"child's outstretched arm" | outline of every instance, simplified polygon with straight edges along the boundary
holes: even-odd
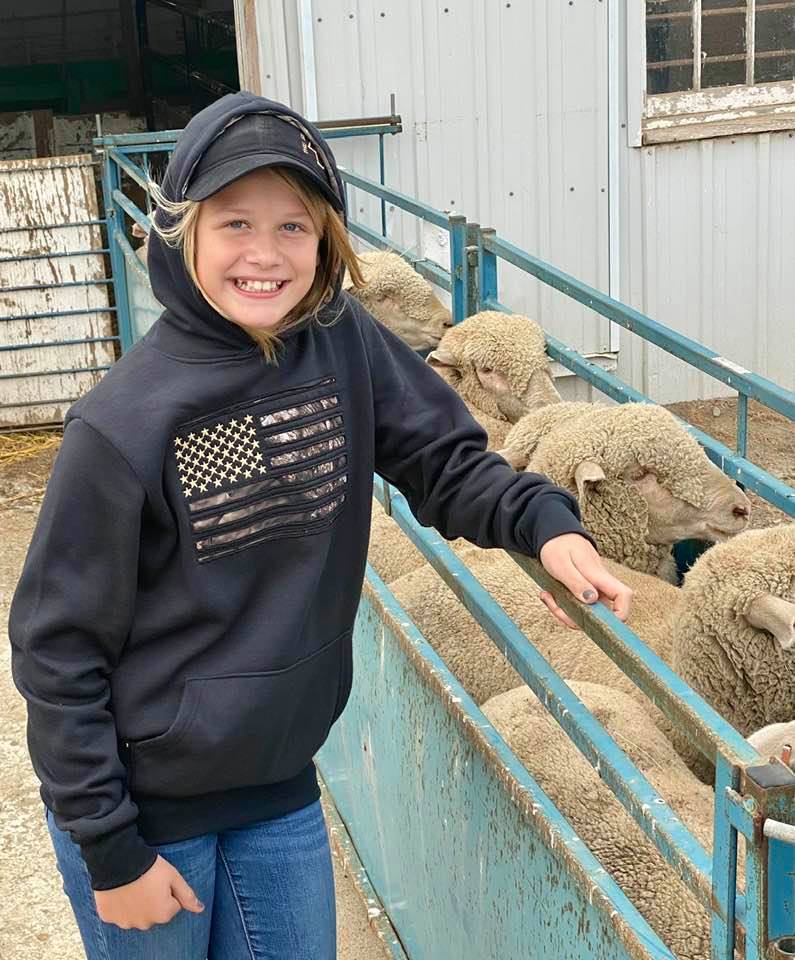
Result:
[[[547,570],[584,602],[606,601],[623,620],[628,614],[632,591],[605,570],[588,533],[582,528],[576,498],[540,474],[516,472],[500,455],[486,451],[487,435],[474,420],[457,393],[400,340],[362,311],[361,324],[370,359],[376,427],[375,434],[376,471],[403,492],[419,522],[436,528],[448,539],[463,537],[482,547],[498,547],[539,558]],[[552,613],[569,626],[575,626],[547,593],[542,598]]]

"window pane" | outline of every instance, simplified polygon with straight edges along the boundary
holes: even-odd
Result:
[[[773,9],[763,9],[770,4],[758,2],[757,7],[755,33],[755,47],[756,51],[755,66],[755,82],[770,82],[795,79],[795,3],[783,3],[779,1]]]
[[[746,79],[746,12],[744,4],[727,13],[724,5],[713,13],[703,9],[702,20],[702,88],[729,85],[744,84]]]
[[[660,93],[686,90],[692,87],[693,34],[692,13],[692,0],[647,0],[646,36],[647,48],[647,88],[649,93]]]

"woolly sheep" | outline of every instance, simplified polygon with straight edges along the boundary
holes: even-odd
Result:
[[[672,619],[672,661],[674,670],[745,737],[769,724],[790,722],[795,715],[795,530],[795,524],[745,532],[743,536],[714,547],[701,556],[685,578],[676,617]]]
[[[626,675],[588,637],[561,624],[552,617],[538,597],[539,588],[504,551],[471,548],[468,552],[457,550],[468,567],[530,641],[561,675],[574,680],[598,680],[604,684],[638,699],[664,730],[668,724]],[[405,610],[478,705],[523,683],[521,677],[438,575],[430,567],[422,567],[404,575],[391,583],[390,588]],[[665,616],[677,602],[680,590],[655,577],[634,571],[608,560],[605,564],[609,571],[633,589],[635,597],[628,624],[666,663],[671,659],[669,632],[665,625]]]
[[[769,724],[747,737],[748,742],[767,760],[777,759],[795,771],[795,757],[793,753],[795,749],[795,721]]]
[[[355,287],[347,272],[342,286],[366,307],[373,316],[415,350],[427,350],[438,345],[444,331],[452,322],[450,311],[438,300],[430,283],[422,277],[400,256],[392,252],[370,251],[358,255],[365,283],[365,287]]]
[[[721,541],[740,532],[747,526],[751,503],[735,483],[709,461],[695,440],[667,409],[654,405],[630,403],[611,407],[581,403],[563,403],[533,412],[520,420],[508,435],[504,449],[499,452],[515,467],[543,473],[578,497],[585,527],[593,534],[603,555],[621,562],[634,569],[674,580],[675,574],[670,545],[689,538]]]
[[[549,359],[545,351],[545,338],[542,328],[526,316],[505,314],[494,311],[484,311],[470,317],[446,331],[439,345],[427,358],[428,362],[462,397],[476,416],[483,414],[502,422],[515,422],[532,409],[561,401],[550,372]]]
[[[680,960],[706,960],[710,954],[710,931],[709,916],[615,798],[605,784],[527,687],[517,688],[488,701],[481,709],[489,720],[662,939]],[[570,687],[707,849],[711,848],[713,791],[692,776],[665,737],[658,731],[640,705],[625,695],[595,683],[571,682]]]

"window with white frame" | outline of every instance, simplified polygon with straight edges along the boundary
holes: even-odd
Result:
[[[645,0],[646,75],[646,102],[642,136],[645,142],[661,142],[795,127],[795,0]]]

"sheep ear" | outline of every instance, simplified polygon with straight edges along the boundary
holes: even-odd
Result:
[[[431,351],[426,357],[426,361],[430,366],[438,368],[454,368],[458,369],[459,366],[456,360],[444,347],[438,346],[435,350]]]
[[[596,462],[584,460],[578,465],[575,471],[575,481],[579,499],[584,500],[587,493],[587,485],[596,483],[605,479],[605,472]]]
[[[527,466],[529,462],[529,453],[517,447],[507,447],[495,452],[502,457],[516,470],[524,470]]]
[[[752,602],[746,615],[746,619],[752,626],[769,631],[776,639],[783,650],[788,650],[795,645],[795,604],[768,593],[758,597]]]

